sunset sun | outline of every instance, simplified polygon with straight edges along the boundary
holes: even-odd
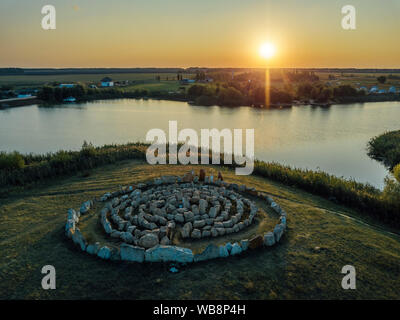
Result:
[[[259,51],[260,56],[266,59],[269,59],[276,55],[276,48],[274,44],[272,43],[266,42],[268,43],[264,43],[260,46]]]

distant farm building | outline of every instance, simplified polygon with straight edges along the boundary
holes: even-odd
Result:
[[[32,97],[32,94],[28,93],[21,93],[17,95],[17,98],[25,98]]]
[[[368,92],[368,91],[367,87],[363,86],[361,87],[357,90],[362,91]]]
[[[369,91],[369,93],[376,93],[378,91],[378,87],[376,86],[375,86],[371,87],[371,89]]]
[[[72,88],[76,85],[74,84],[60,84],[59,87],[62,88]]]
[[[76,98],[72,97],[68,97],[63,100],[65,102],[75,102],[76,100]]]
[[[190,84],[191,83],[195,83],[195,80],[191,79],[183,78],[184,79],[180,80],[180,83],[184,85]]]
[[[108,77],[104,77],[106,78],[101,79],[101,86],[104,87],[113,87],[114,85],[114,83],[112,79]]]

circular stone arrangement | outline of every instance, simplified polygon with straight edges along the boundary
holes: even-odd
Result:
[[[286,212],[268,196],[244,185],[230,184],[224,181],[220,172],[215,182],[213,176],[207,177],[202,169],[199,176],[195,175],[193,171],[181,177],[175,176],[163,176],[152,181],[123,188],[116,192],[104,194],[99,201],[106,203],[100,213],[100,221],[105,233],[112,238],[119,239],[122,243],[118,249],[100,245],[100,243],[88,244],[77,226],[81,214],[87,214],[93,206],[93,201],[89,200],[83,203],[79,211],[68,209],[68,219],[65,227],[66,235],[84,251],[98,256],[103,259],[120,260],[142,262],[173,262],[188,263],[236,255],[248,249],[253,249],[263,246],[271,246],[279,242],[286,228]],[[243,195],[249,194],[263,199],[276,212],[280,215],[279,221],[272,232],[256,236],[251,239],[244,239],[233,244],[229,243],[218,246],[211,244],[200,254],[195,254],[189,249],[171,245],[173,239],[177,236],[183,239],[215,238],[221,236],[239,232],[252,224],[258,211],[256,204]]]

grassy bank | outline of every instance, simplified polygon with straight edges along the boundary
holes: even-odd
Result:
[[[109,145],[101,147],[94,147],[86,143],[80,151],[60,151],[56,153],[43,155],[21,155],[17,153],[9,154],[0,154],[0,191],[4,196],[17,187],[25,187],[41,181],[79,172],[83,175],[89,175],[88,170],[102,165],[130,159],[145,159],[147,145],[138,143],[133,143],[124,145]],[[384,193],[370,185],[364,184],[330,175],[325,172],[297,169],[275,163],[267,163],[256,160],[253,174],[286,184],[326,198],[338,203],[354,208],[368,218],[373,218],[394,228],[400,228],[400,199],[395,197],[385,197]]]
[[[68,208],[79,206],[82,201],[99,196],[108,191],[118,189],[120,185],[128,185],[166,174],[182,174],[193,168],[197,173],[201,166],[150,166],[138,160],[129,160],[92,170],[90,176],[74,175],[67,178],[58,178],[44,183],[30,190],[26,190],[1,201],[0,208],[2,222],[0,226],[0,299],[7,299],[400,299],[400,242],[399,237],[350,218],[358,213],[324,199],[294,188],[256,176],[238,177],[230,169],[217,167],[213,170],[221,170],[226,181],[234,183],[244,183],[271,194],[288,214],[288,230],[281,244],[272,248],[248,252],[244,255],[223,260],[213,260],[184,267],[178,267],[179,273],[170,273],[168,264],[134,264],[104,261],[81,252],[69,241],[65,239],[63,230]],[[357,290],[343,290],[341,286],[341,268],[348,264],[355,266],[357,273]],[[56,268],[57,290],[42,290],[40,284],[42,279],[41,268],[49,264]],[[212,166],[202,167],[209,171]]]

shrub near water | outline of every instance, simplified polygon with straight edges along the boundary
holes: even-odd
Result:
[[[391,169],[393,169],[396,165],[400,163],[400,131],[393,131],[391,132],[387,132],[379,136],[373,138],[369,141],[368,146],[368,155],[372,158],[383,163],[383,164]]]
[[[17,152],[10,153],[0,152],[0,170],[10,170],[23,168],[25,164],[25,162],[22,155]]]
[[[393,227],[400,228],[400,197],[398,196],[399,184],[392,179],[389,187],[383,192],[368,184],[359,183],[355,181],[341,178],[319,171],[304,170],[281,165],[276,163],[268,163],[256,160],[253,174],[286,184],[335,201],[358,210],[366,216],[372,217]],[[86,142],[80,151],[61,151],[44,155],[20,155],[27,164],[23,167],[15,168],[10,170],[0,169],[0,187],[19,186],[24,186],[38,181],[68,174],[75,174],[79,172],[85,172],[92,168],[129,159],[138,159],[145,160],[145,156],[148,145],[140,143],[133,143],[122,145],[108,145],[101,147],[94,147]]]

